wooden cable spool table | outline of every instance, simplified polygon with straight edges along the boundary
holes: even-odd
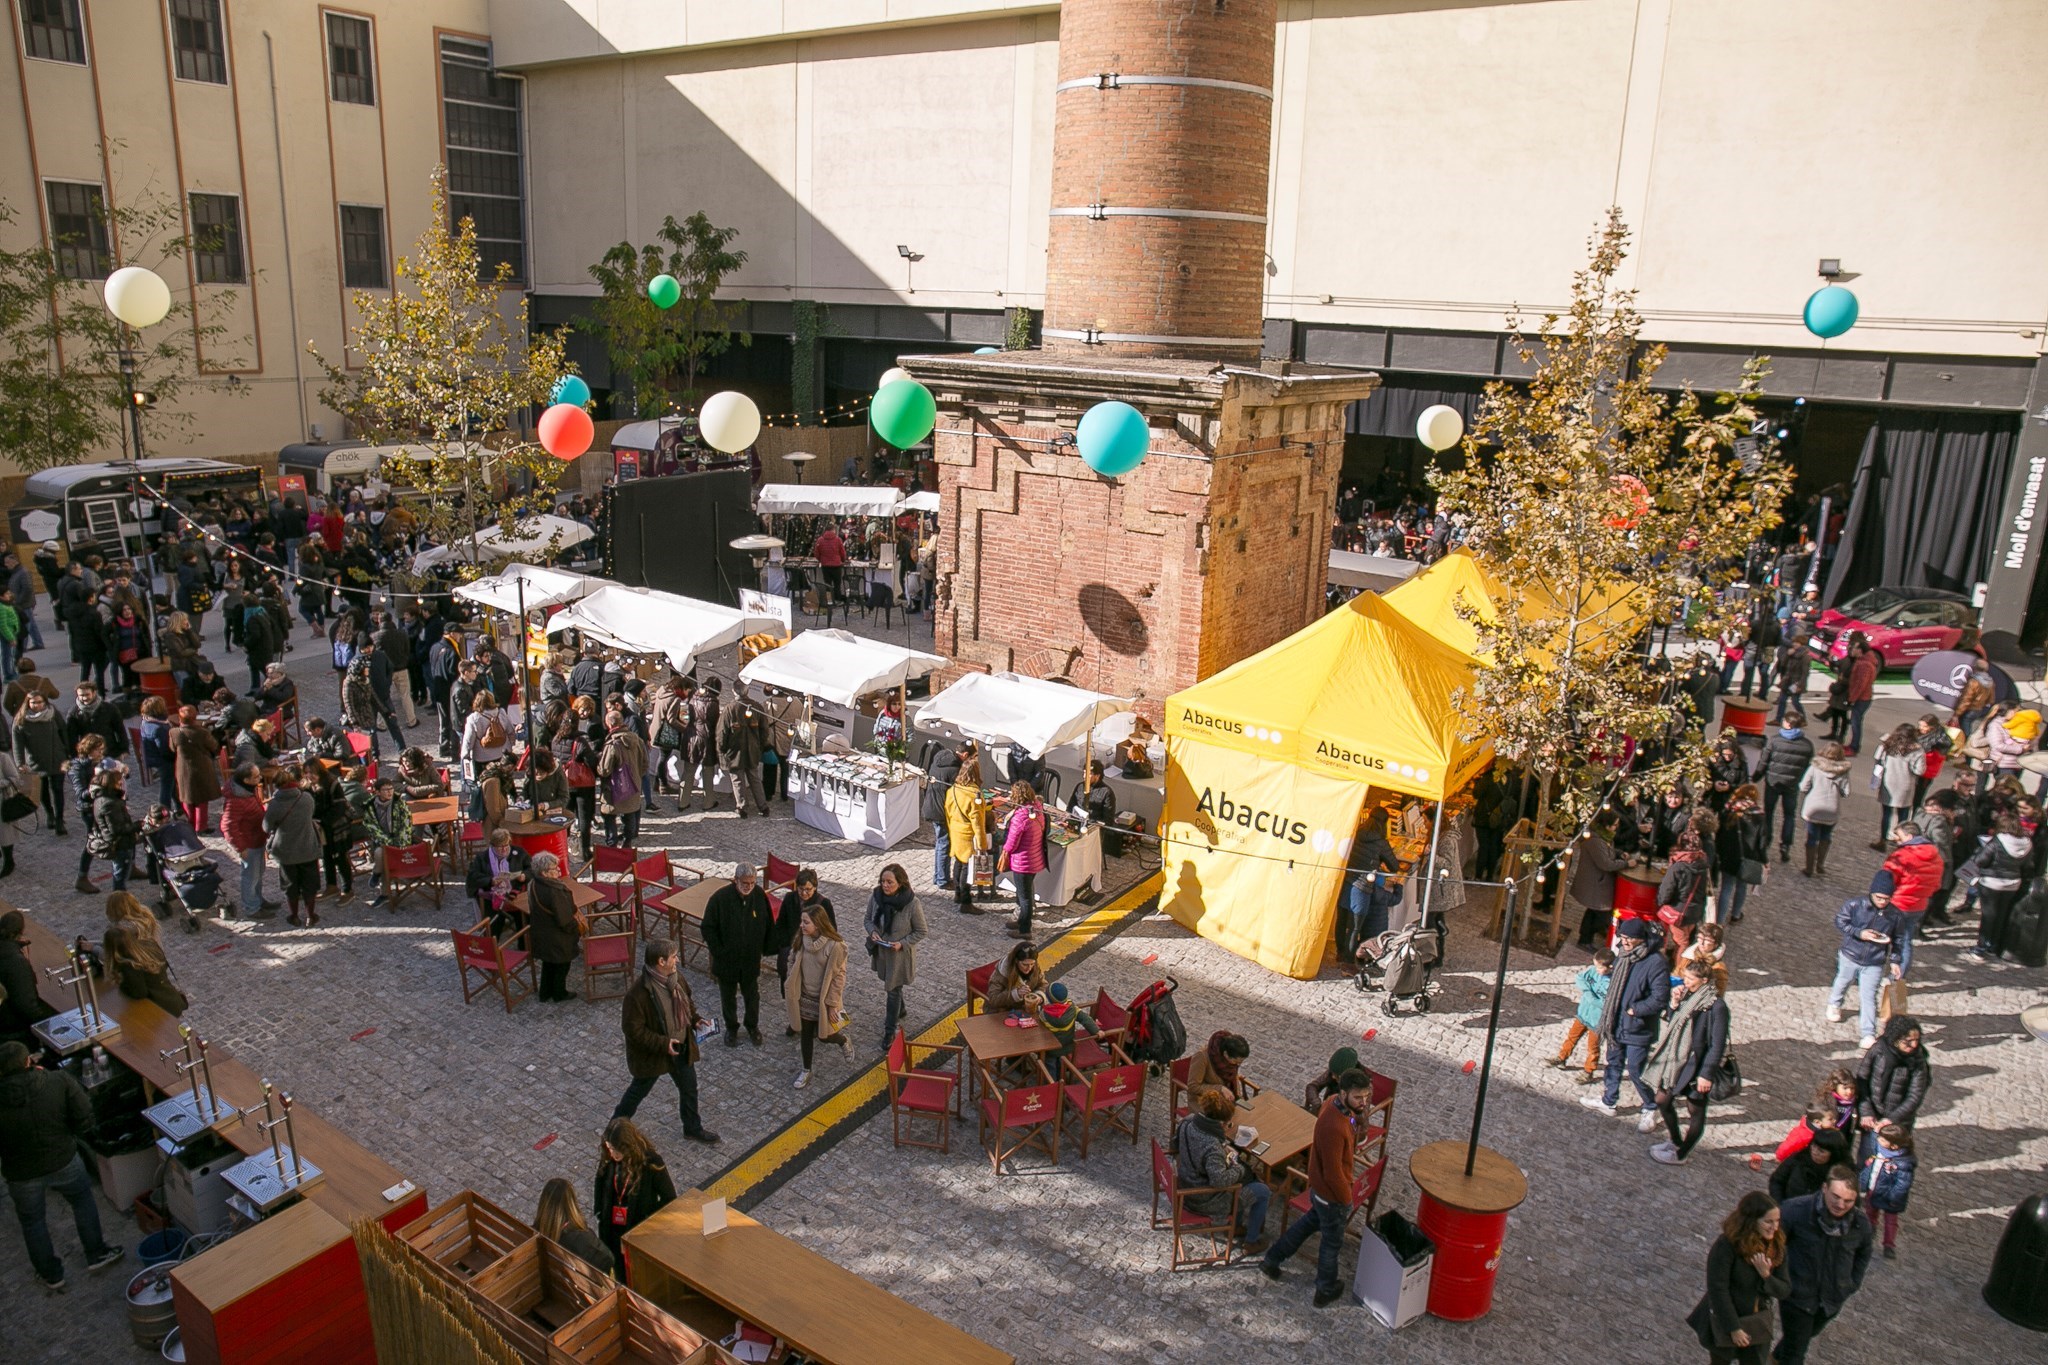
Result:
[[[1417,1224],[1436,1246],[1427,1307],[1433,1316],[1453,1321],[1473,1321],[1489,1312],[1509,1213],[1528,1197],[1527,1178],[1509,1159],[1486,1147],[1479,1147],[1472,1176],[1465,1175],[1466,1142],[1442,1141],[1419,1147],[1410,1157],[1410,1174],[1421,1193]]]

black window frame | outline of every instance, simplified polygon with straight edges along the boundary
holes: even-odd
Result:
[[[500,260],[511,264],[508,283],[525,283],[528,278],[528,227],[524,186],[524,79],[498,73],[493,66],[490,41],[442,34],[439,45],[444,153],[448,178],[450,227],[468,216],[477,228],[480,278],[494,279]]]
[[[323,12],[330,94],[332,101],[372,107],[377,105],[375,46],[373,20],[367,16],[329,10]],[[344,53],[349,54],[351,64],[359,64],[361,69],[344,71],[337,59]],[[336,28],[342,25],[350,38],[359,37],[360,43],[342,40]]]
[[[86,51],[80,0],[17,0],[24,55],[30,58],[83,66],[88,62]],[[39,11],[36,17],[31,17],[31,9]]]
[[[104,189],[99,183],[49,179],[44,181],[49,227],[49,242],[59,272],[64,278],[78,280],[106,279],[113,271],[113,256]],[[83,194],[84,203],[59,203],[59,190],[69,202],[75,192]]]
[[[228,84],[223,0],[168,0],[175,68],[177,79],[220,85]]]
[[[248,275],[240,196],[205,192],[192,192],[188,197],[191,226],[191,248],[197,280],[205,284],[247,284]],[[227,221],[206,221],[211,215],[202,215],[202,200],[210,208],[221,204],[228,207]],[[219,232],[218,245],[208,246],[208,235],[212,232]]]
[[[345,288],[388,289],[390,276],[387,246],[387,216],[383,205],[345,204],[339,206],[342,278]],[[363,253],[351,251],[351,241],[360,242],[365,235],[361,227],[351,225],[351,214],[373,214],[376,229],[374,261]],[[375,280],[360,276],[359,271],[373,264],[376,272]]]

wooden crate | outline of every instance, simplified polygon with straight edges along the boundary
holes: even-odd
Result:
[[[536,1232],[491,1202],[469,1190],[432,1209],[402,1229],[397,1237],[415,1250],[439,1272],[459,1285],[535,1238]]]
[[[627,1289],[620,1289],[585,1311],[551,1338],[551,1365],[612,1365],[616,1362],[632,1362],[637,1365],[678,1365],[698,1359],[706,1339],[649,1301]]]
[[[584,1311],[616,1291],[616,1283],[552,1241],[535,1236],[495,1261],[467,1282],[474,1304],[525,1359],[543,1365],[550,1361],[549,1339]]]

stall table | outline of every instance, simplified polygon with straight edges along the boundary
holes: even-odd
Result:
[[[708,1198],[701,1190],[686,1190],[673,1202],[632,1229],[625,1238],[629,1284],[636,1291],[706,1335],[724,1336],[736,1316],[778,1337],[819,1365],[899,1365],[903,1362],[943,1362],[947,1365],[1014,1365],[1013,1358],[729,1208],[725,1232],[704,1236],[701,1211]]]
[[[806,754],[791,759],[790,795],[796,819],[809,827],[884,850],[894,847],[921,827],[921,772],[906,764],[892,765],[879,755],[855,753]]]
[[[1116,796],[1118,812],[1131,811],[1144,819],[1147,833],[1157,833],[1164,808],[1164,779],[1158,770],[1150,778],[1133,778],[1123,775],[1121,767],[1105,765],[1104,782]],[[1061,776],[1060,800],[1063,805],[1070,803],[1083,788],[1083,777],[1076,745],[1066,745],[1049,752],[1043,761],[1046,767]]]
[[[1069,831],[1049,832],[1046,844],[1047,865],[1034,881],[1034,900],[1038,906],[1059,907],[1069,904],[1085,886],[1099,894],[1104,888],[1102,826],[1091,824],[1077,835]],[[1014,883],[1007,873],[998,877],[998,890],[1014,893]],[[1059,837],[1060,832],[1069,835],[1064,839]]]

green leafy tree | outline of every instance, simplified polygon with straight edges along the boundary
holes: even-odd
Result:
[[[1744,613],[1741,602],[1721,600],[1750,546],[1775,524],[1790,477],[1767,442],[1742,453],[1760,414],[1755,404],[1767,362],[1751,361],[1734,390],[1705,401],[1688,387],[1675,396],[1653,386],[1666,348],[1641,345],[1634,293],[1614,284],[1630,238],[1618,211],[1612,211],[1575,280],[1568,315],[1546,317],[1534,336],[1512,315],[1507,324],[1524,363],[1536,366],[1527,386],[1490,383],[1465,444],[1465,467],[1431,475],[1443,509],[1468,520],[1467,545],[1522,609],[1477,628],[1486,655],[1460,706],[1473,732],[1492,740],[1498,755],[1550,779],[1558,806],[1576,823],[1603,801],[1612,772],[1602,757],[1619,754],[1625,736],[1653,743],[1698,724],[1673,696],[1658,662],[1628,646],[1639,627],[1670,621],[1690,602],[1697,634],[1712,640]],[[1701,764],[1699,745],[1680,741],[1663,764],[1637,771],[1637,781],[1655,784]]]
[[[525,298],[510,306],[511,266],[482,273],[474,225],[467,217],[449,226],[445,169],[435,168],[427,229],[397,266],[397,287],[386,297],[358,291],[350,345],[360,365],[353,371],[309,349],[328,377],[321,400],[347,417],[355,431],[376,442],[414,445],[418,452],[386,459],[386,478],[424,494],[416,508],[425,535],[439,544],[468,543],[471,563],[479,559],[475,538],[494,523],[509,535],[533,535],[534,517],[550,509],[562,466],[537,443],[516,435],[523,412],[547,401],[566,368],[560,335],[529,335]]]
[[[744,305],[720,302],[716,297],[723,280],[746,264],[747,252],[729,249],[739,229],[716,227],[701,210],[681,222],[667,215],[653,242],[637,247],[622,240],[588,270],[603,292],[593,311],[615,373],[630,382],[637,414],[661,410],[671,398],[695,398],[697,375],[704,364],[737,344],[750,345],[751,335],[734,331]],[[662,310],[647,297],[647,282],[664,273],[675,277],[682,290],[675,306]]]
[[[36,241],[17,248],[0,244],[0,455],[28,472],[120,452],[128,433],[128,392],[119,368],[124,345],[135,360],[137,389],[149,397],[145,440],[189,440],[196,432],[196,416],[180,402],[193,389],[234,393],[224,379],[200,372],[197,359],[202,346],[216,368],[233,368],[238,364],[222,318],[233,303],[234,290],[210,291],[199,299],[175,297],[166,318],[143,334],[127,329],[104,308],[101,280],[71,278],[61,270],[56,247],[73,244]],[[182,256],[191,249],[178,203],[144,195],[107,214],[108,240],[120,244],[125,264],[146,265],[172,283],[187,277]],[[13,237],[18,217],[12,206],[0,201],[0,235]]]

